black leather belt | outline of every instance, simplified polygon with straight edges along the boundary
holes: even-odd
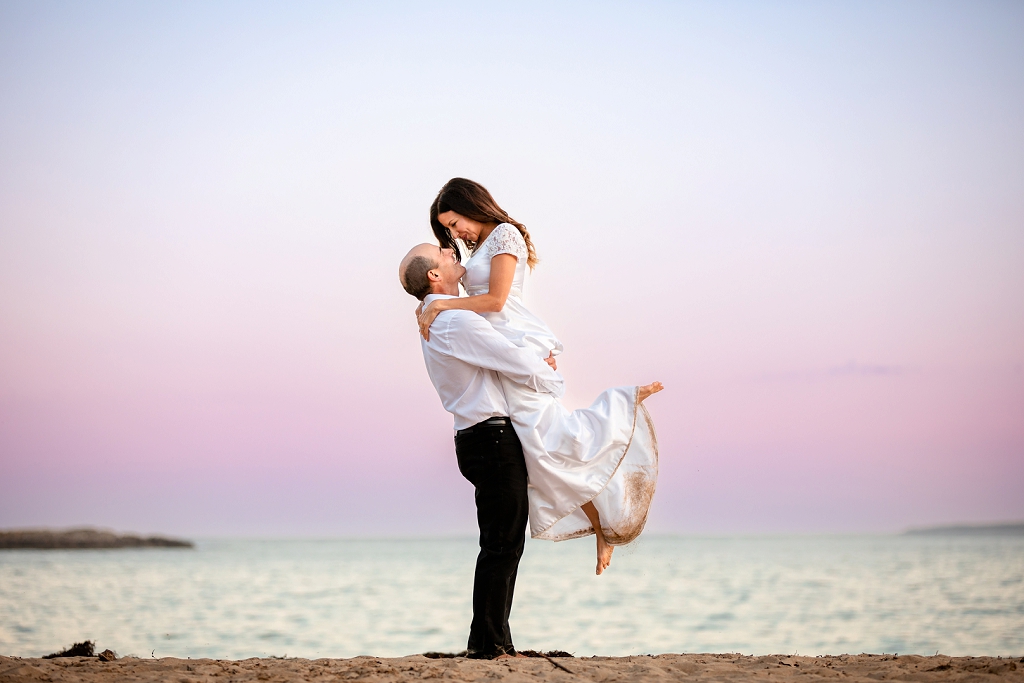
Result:
[[[511,426],[511,421],[509,417],[493,417],[467,428],[457,431],[457,435],[463,435],[472,433],[476,429],[491,427]]]

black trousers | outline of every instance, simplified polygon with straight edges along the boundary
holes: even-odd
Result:
[[[477,559],[473,595],[473,617],[467,649],[469,657],[492,658],[502,654],[515,654],[508,621],[512,604],[518,565],[524,549],[526,528],[528,519],[527,472],[520,442],[511,425],[488,425],[481,423],[472,428],[471,433],[458,433],[455,442],[460,472],[474,485],[478,520],[480,552]]]

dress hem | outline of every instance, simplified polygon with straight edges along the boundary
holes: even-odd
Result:
[[[600,489],[592,496],[574,507],[536,533],[531,532],[531,538],[557,542],[585,537],[597,533],[592,525],[587,529],[555,536],[545,535],[548,530],[586,504],[594,500],[606,489],[625,459],[633,440],[637,424],[637,417],[641,410],[646,411],[639,400],[639,386],[634,388],[634,399],[633,422],[629,438],[616,465]],[[642,531],[646,523],[647,511],[645,511],[643,520],[638,526],[637,531],[626,540],[610,540],[607,533],[606,538],[610,546],[625,545],[633,541]],[[657,459],[657,441],[653,431],[653,426],[648,416],[647,421],[651,426],[653,448]]]

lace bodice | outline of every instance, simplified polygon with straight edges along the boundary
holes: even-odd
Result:
[[[521,298],[527,267],[528,250],[525,241],[517,228],[509,223],[502,223],[495,227],[465,264],[466,270],[462,283],[468,294],[473,295],[484,293],[488,291],[490,276],[490,262],[494,256],[505,253],[515,255],[518,261],[511,291],[512,296]]]

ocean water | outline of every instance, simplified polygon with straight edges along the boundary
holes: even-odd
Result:
[[[581,656],[677,652],[797,653],[805,655],[869,652],[1017,656],[1024,654],[1024,538],[868,536],[685,538],[651,536],[616,551],[610,572],[595,578],[592,538],[560,543],[528,542],[519,577],[511,624],[516,644],[521,649],[563,649]],[[259,656],[344,657],[359,655],[398,656],[428,651],[463,650],[471,614],[471,582],[476,549],[473,539],[471,540],[200,540],[195,550],[157,549],[102,551],[0,551],[0,655],[38,656],[88,638],[123,655],[234,658]]]

